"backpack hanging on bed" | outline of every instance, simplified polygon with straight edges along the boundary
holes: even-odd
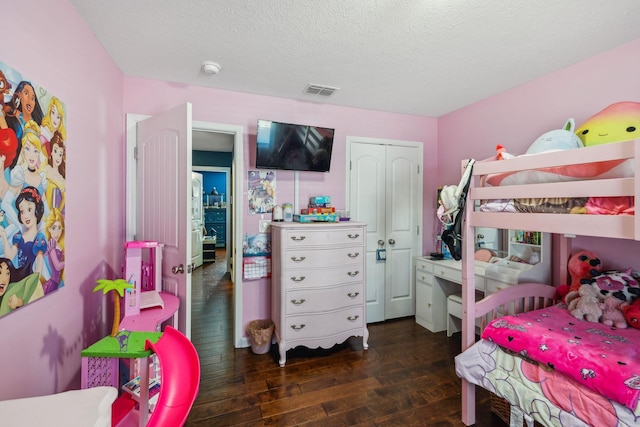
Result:
[[[444,186],[441,195],[442,205],[444,209],[452,219],[452,223],[446,224],[450,227],[442,233],[442,240],[447,246],[452,256],[456,260],[462,259],[462,228],[463,214],[473,166],[475,160],[471,159],[467,164],[461,180],[458,186]],[[442,193],[444,193],[446,188],[450,188],[448,189],[445,196],[447,200],[442,199]],[[438,216],[441,218],[439,211]],[[450,205],[447,208],[446,204]]]

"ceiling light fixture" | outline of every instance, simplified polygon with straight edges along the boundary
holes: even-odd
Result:
[[[220,72],[221,68],[221,67],[218,63],[210,61],[204,61],[202,65],[202,69],[205,74],[210,75],[214,75]]]

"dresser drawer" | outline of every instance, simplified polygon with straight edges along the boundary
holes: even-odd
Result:
[[[344,245],[349,245],[362,246],[364,241],[364,231],[360,228],[339,228],[341,229],[295,230],[287,230],[284,234],[284,238],[283,247],[288,248],[310,247],[317,246]]]
[[[352,283],[361,283],[364,279],[364,269],[362,265],[352,265],[348,266],[342,266],[334,268],[296,269],[284,271],[281,279],[286,290],[309,287],[336,285]]]
[[[326,267],[331,268],[340,265],[356,264],[363,265],[364,261],[364,249],[361,245],[356,247],[337,248],[328,250],[308,249],[300,248],[286,251],[284,258],[284,270],[299,268]]]
[[[363,306],[358,307],[352,307],[334,311],[329,313],[297,315],[289,316],[285,317],[284,327],[282,332],[288,340],[328,337],[353,328],[360,328],[364,326],[364,315]]]
[[[354,305],[362,305],[364,301],[363,283],[353,284],[330,288],[291,290],[286,292],[284,306],[286,315],[328,311],[348,307]]]

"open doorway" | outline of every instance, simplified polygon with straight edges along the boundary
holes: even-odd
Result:
[[[234,320],[233,331],[233,340],[235,347],[244,347],[248,345],[243,335],[242,320],[243,316],[242,311],[242,270],[232,260],[242,260],[242,245],[233,243],[242,241],[242,209],[243,203],[241,198],[243,186],[243,142],[244,130],[242,126],[188,120],[189,135],[193,135],[191,130],[230,135],[233,141],[233,172],[231,178],[231,195],[229,199],[231,220],[231,233],[232,238],[227,256],[230,260],[231,272],[230,277],[234,284],[233,289],[233,316]],[[138,122],[145,120],[150,116],[134,114],[127,114],[126,124],[127,130],[127,147],[126,220],[126,240],[135,240],[136,234],[136,184],[138,180],[137,173],[137,149],[138,139],[137,130]],[[189,330],[191,321],[190,298],[185,301],[187,319],[186,324]],[[186,259],[190,259],[190,238],[186,243],[182,241],[182,246],[188,250]],[[187,169],[191,171],[191,156],[188,156]],[[190,279],[188,286],[190,294]],[[190,140],[187,145],[192,145]]]

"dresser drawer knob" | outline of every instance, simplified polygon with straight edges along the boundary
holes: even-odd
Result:
[[[359,237],[359,234],[358,233],[354,234],[349,233],[348,235],[347,233],[348,238],[353,239],[355,239]]]
[[[354,253],[350,253],[346,254],[349,256],[347,257],[354,258],[355,258],[359,256],[359,254],[357,251],[356,253],[352,254]]]
[[[304,236],[291,236],[291,240],[296,241],[301,241],[305,240],[306,237]]]
[[[356,316],[351,316],[347,317],[348,320],[353,322],[354,321],[358,319],[359,317],[359,315],[354,315]]]
[[[348,297],[353,298],[357,297],[359,294],[359,292],[350,292],[346,295],[348,295]]]
[[[297,277],[293,276],[292,275],[291,280],[295,282],[300,282],[302,281],[307,277],[303,276]]]
[[[304,328],[305,326],[305,324],[300,324],[302,325],[291,325],[291,328],[294,330],[298,331]]]
[[[354,271],[356,272],[347,272],[348,275],[352,277],[354,277],[358,275],[359,273],[359,271]]]
[[[299,305],[303,304],[306,300],[302,298],[301,299],[295,300],[296,299],[291,300],[291,304],[292,303],[295,305]]]
[[[299,257],[296,257],[294,256],[290,258],[292,259],[291,260],[295,262],[301,262],[305,260],[307,258],[303,256]]]

